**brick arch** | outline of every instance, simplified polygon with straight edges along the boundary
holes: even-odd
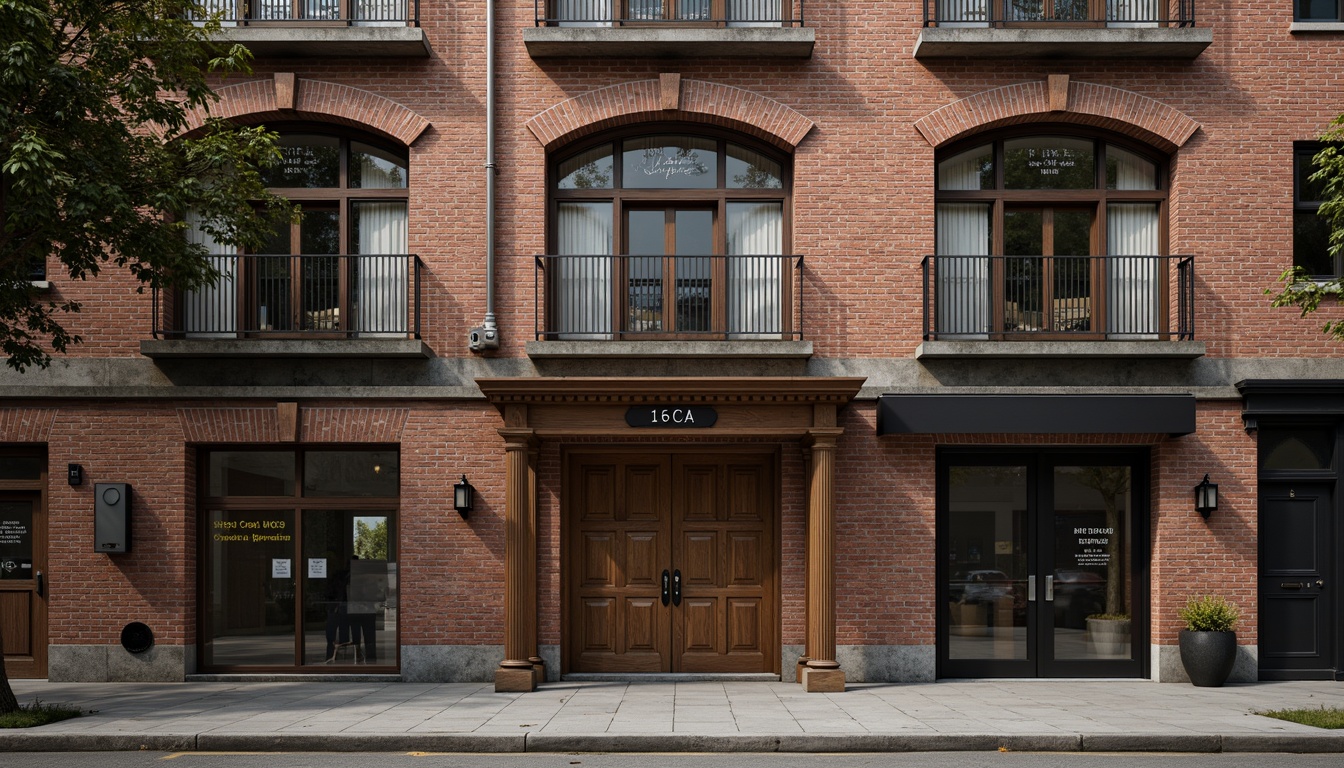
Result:
[[[1066,98],[1062,92],[1054,97],[1060,100],[1053,104],[1046,80],[1005,86],[980,92],[946,105],[917,121],[915,127],[933,147],[938,147],[965,136],[1004,126],[1045,121],[1071,123],[1107,129],[1139,140],[1168,152],[1177,150],[1200,128],[1199,124],[1187,115],[1161,102],[1128,90],[1085,82],[1068,82]]]
[[[335,83],[277,75],[274,79],[257,80],[220,87],[215,91],[219,99],[209,110],[197,109],[188,114],[185,133],[201,128],[208,117],[224,118],[250,124],[283,121],[305,120],[338,124],[376,133],[409,147],[430,125],[427,119],[399,103],[365,90]]]
[[[597,89],[559,103],[531,118],[525,125],[548,151],[583,136],[606,129],[649,122],[682,121],[725,127],[754,137],[791,152],[815,124],[802,114],[780,102],[744,89],[704,81],[671,79],[665,75],[662,79],[634,81]]]

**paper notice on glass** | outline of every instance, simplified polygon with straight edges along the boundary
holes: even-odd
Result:
[[[287,558],[272,558],[272,578],[292,578],[291,567],[291,560]]]
[[[321,579],[327,578],[327,558],[308,558],[308,578]]]

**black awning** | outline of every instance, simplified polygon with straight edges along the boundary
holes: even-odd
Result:
[[[879,397],[877,434],[986,433],[1005,434],[1164,433],[1176,436],[1194,433],[1196,427],[1194,395],[1190,394],[1160,395],[1071,395],[887,394]]]

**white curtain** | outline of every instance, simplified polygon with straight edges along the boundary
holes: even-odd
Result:
[[[727,204],[727,275],[728,283],[727,310],[728,336],[734,339],[779,339],[783,330],[782,307],[783,240],[782,205],[777,202],[744,203]]]
[[[1125,28],[1156,27],[1163,14],[1164,0],[1107,0],[1107,14],[1108,26],[1114,28]]]
[[[556,16],[560,19],[559,26],[564,27],[611,27],[613,17],[612,0],[555,0]]]
[[[986,27],[989,23],[990,0],[938,0],[938,26],[955,28],[960,27]]]
[[[1162,305],[1159,293],[1163,286],[1159,271],[1162,262],[1159,256],[1159,218],[1157,205],[1152,203],[1114,203],[1107,206],[1108,278],[1107,326],[1111,337],[1143,339],[1156,338],[1161,325],[1158,313]]]
[[[410,15],[407,10],[410,0],[353,0],[353,22],[354,26],[371,27],[393,27],[406,26]]]
[[[559,258],[550,265],[554,273],[551,298],[555,305],[551,316],[555,317],[557,338],[569,340],[606,340],[611,338],[612,304],[613,297],[612,276],[613,261],[612,202],[561,202],[558,207],[557,240]]]
[[[727,27],[781,27],[782,13],[782,0],[727,0]]]
[[[357,230],[356,283],[354,330],[362,337],[404,337],[408,333],[409,301],[409,266],[406,203],[398,201],[386,202],[356,202]]]
[[[197,0],[201,10],[194,12],[190,12],[187,18],[201,23],[217,14],[221,17],[221,27],[233,27],[237,25],[237,19],[241,18],[242,14],[237,0]]]
[[[236,248],[219,243],[202,229],[199,215],[193,212],[186,216],[188,227],[186,235],[189,242],[205,246],[210,263],[221,274],[214,286],[205,286],[198,290],[184,292],[182,296],[182,329],[190,338],[234,338],[237,332],[237,288],[238,258]]]
[[[936,250],[935,267],[936,331],[940,336],[951,334],[984,338],[990,329],[991,303],[989,274],[990,232],[991,207],[983,203],[941,203],[936,208]],[[938,170],[938,187],[945,190],[976,190],[981,188],[984,148],[976,148],[940,163]]]

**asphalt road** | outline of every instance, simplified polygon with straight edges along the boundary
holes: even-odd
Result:
[[[311,753],[110,752],[104,753],[12,753],[0,760],[5,768],[250,768],[1265,768],[1339,768],[1342,758],[1337,754],[1314,755],[1233,753],[1225,754],[1118,753],[963,753],[808,754],[786,753],[748,754],[518,754],[495,755],[428,753]]]

